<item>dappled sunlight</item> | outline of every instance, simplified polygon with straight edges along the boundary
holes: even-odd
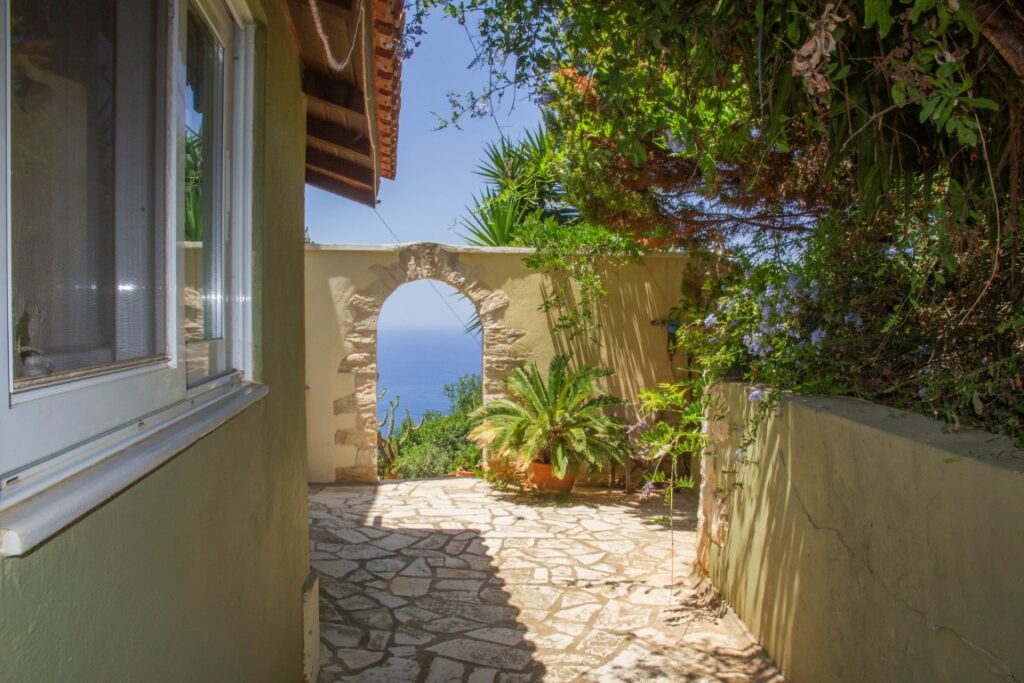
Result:
[[[321,581],[321,681],[467,680],[596,681],[686,680],[705,675],[719,680],[782,681],[777,669],[726,608],[711,610],[699,604],[707,589],[693,572],[696,498],[689,492],[678,495],[674,532],[662,524],[666,509],[660,498],[583,488],[568,497],[503,492],[478,479],[401,481],[378,486],[314,487],[310,500],[312,564]]]

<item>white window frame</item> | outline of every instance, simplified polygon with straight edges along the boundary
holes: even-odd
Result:
[[[155,179],[165,207],[161,222],[166,238],[166,356],[129,368],[33,388],[14,390],[12,360],[9,180],[0,195],[0,356],[0,555],[23,553],[166,460],[264,395],[267,388],[254,384],[252,326],[252,219],[255,23],[245,0],[165,0],[160,11],[167,17],[163,75],[165,163]],[[190,4],[234,30],[233,53],[224,53],[233,63],[228,84],[233,98],[230,130],[234,158],[225,165],[225,193],[230,211],[225,227],[229,234],[226,256],[231,262],[227,289],[228,347],[232,372],[189,389],[186,376],[184,321],[184,180],[185,38]],[[4,178],[9,178],[10,155],[9,92],[9,0],[0,0],[0,132],[0,162]]]

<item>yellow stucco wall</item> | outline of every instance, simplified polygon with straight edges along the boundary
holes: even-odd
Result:
[[[256,230],[257,323],[259,376],[270,388],[269,396],[25,557],[0,559],[0,680],[21,682],[64,681],[265,681],[273,683],[302,680],[302,589],[308,570],[303,382],[303,309],[295,303],[302,298],[305,119],[298,60],[281,2],[264,2],[268,28],[259,39],[260,103],[257,107]]]
[[[742,385],[716,386],[726,414],[708,425],[715,457],[704,463],[700,537],[711,541],[705,558],[713,581],[794,683],[888,681],[932,683],[1021,680],[1024,669],[1024,540],[1019,530],[1024,514],[1024,454],[1006,439],[979,432],[949,434],[934,420],[858,400],[812,397],[787,398],[782,413],[762,427],[755,445],[742,454],[753,461],[742,465],[735,452],[753,408]]]
[[[376,316],[388,295],[406,281],[425,278],[448,282],[475,302],[484,324],[484,395],[500,395],[502,378],[509,368],[533,359],[543,369],[555,354],[568,351],[585,362],[616,370],[607,387],[613,393],[634,402],[639,390],[672,380],[680,358],[668,357],[666,330],[650,321],[664,317],[679,300],[686,258],[681,256],[651,256],[620,268],[608,280],[608,296],[598,311],[601,337],[597,346],[582,339],[570,342],[552,332],[553,318],[539,310],[553,284],[550,276],[529,269],[522,263],[526,250],[484,249],[425,244],[378,247],[310,246],[306,252],[306,364],[309,470],[311,481],[375,480],[374,454],[376,423]]]

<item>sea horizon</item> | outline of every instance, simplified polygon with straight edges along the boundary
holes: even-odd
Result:
[[[378,395],[384,394],[378,401],[378,417],[382,418],[389,401],[399,397],[398,413],[401,419],[408,411],[416,421],[428,410],[448,413],[449,402],[443,393],[443,386],[456,382],[462,376],[482,373],[482,343],[477,336],[451,327],[407,326],[389,325],[378,330]]]

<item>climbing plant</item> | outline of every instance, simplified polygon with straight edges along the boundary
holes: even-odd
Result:
[[[438,9],[466,25],[477,48],[484,86],[454,102],[451,117],[488,114],[524,92],[542,105],[560,162],[554,168],[567,202],[578,208],[581,222],[599,226],[647,247],[655,244],[715,254],[726,267],[708,281],[698,302],[687,292],[675,314],[682,325],[678,345],[711,377],[733,377],[782,389],[856,395],[936,415],[954,426],[970,422],[1021,438],[1021,359],[1024,354],[1024,252],[1021,248],[1020,176],[1024,158],[1024,11],[1019,2],[908,0],[818,3],[807,0],[695,0],[419,0],[414,2],[410,46],[419,38],[421,12]],[[554,231],[555,241],[573,252],[571,231]]]

